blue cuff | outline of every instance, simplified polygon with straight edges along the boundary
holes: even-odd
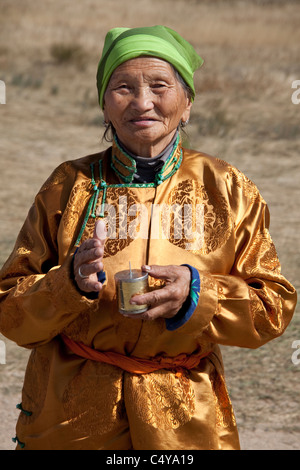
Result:
[[[99,272],[97,274],[98,282],[99,282],[103,284],[106,280],[106,275],[104,271]]]
[[[185,324],[190,318],[194,312],[197,306],[200,294],[200,278],[199,273],[197,269],[187,264],[183,264],[182,266],[187,266],[190,270],[191,274],[191,278],[190,293],[188,297],[182,307],[177,314],[173,317],[165,320],[167,330],[173,331]]]

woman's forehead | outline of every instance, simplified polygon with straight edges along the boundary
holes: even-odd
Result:
[[[147,77],[157,77],[161,76],[165,78],[174,79],[175,75],[173,67],[166,61],[155,57],[142,56],[137,58],[131,59],[123,63],[116,68],[112,75],[111,80],[119,79],[121,76],[130,78],[131,77],[136,77],[142,74]]]

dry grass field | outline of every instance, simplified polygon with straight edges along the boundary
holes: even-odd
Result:
[[[300,105],[292,104],[292,82],[300,79],[300,1],[250,0],[138,0],[86,0],[82,2],[67,0],[0,0],[0,79],[6,83],[6,105],[0,105],[0,266],[6,260],[36,192],[53,169],[63,161],[77,158],[102,149],[102,115],[98,107],[95,81],[96,69],[106,31],[112,27],[163,24],[175,29],[194,45],[206,62],[196,76],[197,95],[188,132],[188,145],[226,160],[236,166],[255,182],[269,205],[271,213],[271,235],[276,245],[284,274],[299,289],[300,248],[299,243],[300,220],[299,215],[300,189]],[[300,365],[292,363],[293,341],[300,340],[299,308],[290,326],[282,337],[255,351],[223,347],[226,376],[239,427],[243,449],[300,449]],[[15,407],[19,400],[28,353],[1,336],[6,346],[6,364],[0,364],[0,450],[14,449],[12,438],[18,413]]]

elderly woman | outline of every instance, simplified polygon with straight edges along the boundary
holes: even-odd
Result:
[[[239,449],[239,439],[233,411],[224,380],[222,361],[218,344],[255,348],[282,334],[291,319],[296,301],[295,288],[280,274],[280,265],[268,230],[269,216],[267,207],[254,184],[235,168],[225,162],[202,153],[182,148],[179,130],[188,122],[194,95],[193,73],[203,62],[191,45],[169,28],[157,26],[133,29],[115,28],[107,35],[97,74],[99,98],[108,132],[112,132],[112,146],[103,152],[65,163],[55,170],[39,192],[20,233],[13,252],[1,271],[0,296],[0,331],[21,346],[32,349],[26,372],[16,436],[17,449],[101,449],[105,450],[152,449]],[[114,279],[115,273],[127,269],[130,261],[132,267],[148,273],[150,290],[130,297],[132,309],[124,316],[119,310]],[[138,313],[141,305],[146,305],[148,310]]]

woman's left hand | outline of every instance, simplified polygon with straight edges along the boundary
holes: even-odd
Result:
[[[142,270],[148,272],[149,275],[157,279],[165,280],[165,285],[164,287],[144,294],[134,295],[131,299],[130,303],[140,305],[145,304],[149,304],[149,309],[145,312],[141,314],[127,314],[128,317],[138,319],[153,320],[160,317],[167,318],[173,318],[180,309],[190,293],[191,274],[189,268],[185,266],[175,266],[177,265],[161,266],[155,265],[153,266],[142,266]]]

